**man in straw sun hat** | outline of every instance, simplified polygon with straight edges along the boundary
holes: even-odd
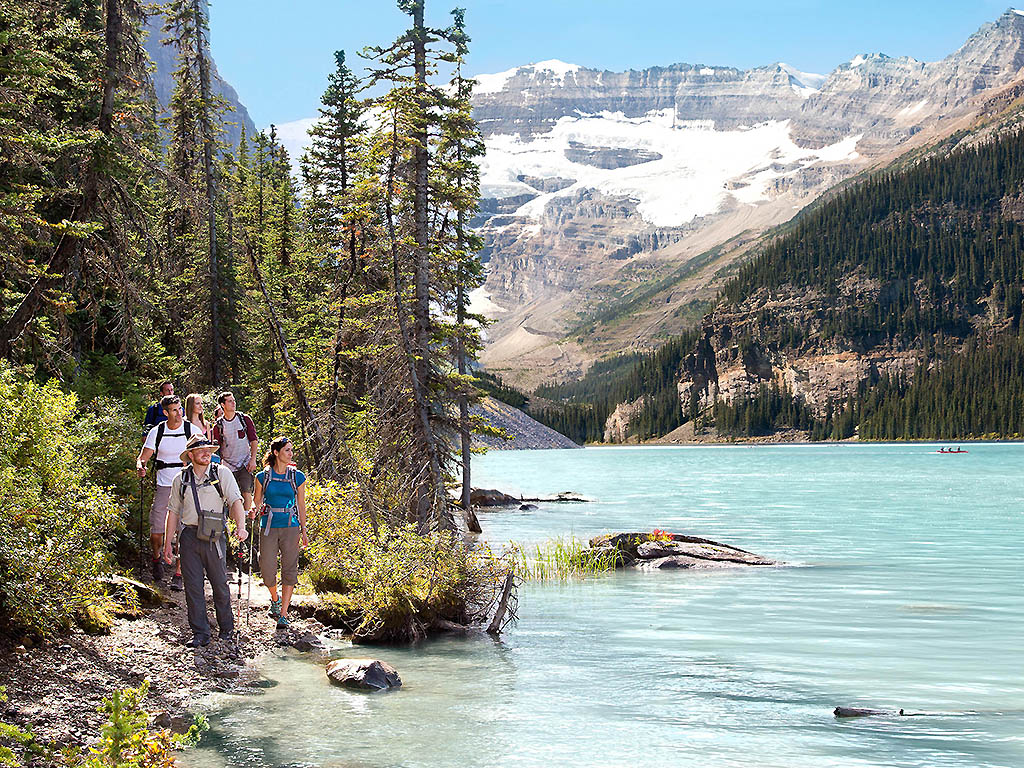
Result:
[[[180,535],[179,552],[189,623],[193,633],[189,647],[201,647],[209,644],[211,637],[205,597],[204,576],[211,584],[220,637],[229,640],[235,632],[225,562],[221,555],[220,542],[227,534],[224,507],[228,507],[235,522],[237,539],[242,542],[248,537],[241,494],[232,472],[222,465],[212,462],[212,456],[219,446],[198,434],[191,437],[180,457],[185,467],[173,481],[168,509],[168,530],[176,530],[179,518],[184,526]],[[165,559],[170,559],[173,544],[168,537],[164,551]]]

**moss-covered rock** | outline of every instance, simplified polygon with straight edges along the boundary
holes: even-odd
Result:
[[[115,604],[107,598],[103,600],[92,600],[84,604],[76,613],[76,622],[83,631],[91,635],[109,635],[113,629]]]

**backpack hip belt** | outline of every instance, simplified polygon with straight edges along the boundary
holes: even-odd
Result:
[[[269,535],[274,513],[281,514],[287,513],[289,516],[289,527],[295,527],[290,525],[292,519],[297,517],[297,509],[295,506],[285,507],[272,507],[264,505],[262,514],[263,520],[261,532],[263,536]]]

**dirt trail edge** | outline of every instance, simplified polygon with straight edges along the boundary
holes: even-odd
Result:
[[[182,644],[190,638],[183,593],[162,590],[165,601],[160,607],[144,609],[140,619],[116,619],[110,635],[90,636],[78,630],[38,647],[0,650],[0,685],[5,686],[8,701],[0,706],[0,720],[31,728],[41,741],[83,746],[93,744],[105,719],[96,709],[115,689],[138,686],[147,678],[151,681],[145,708],[156,716],[158,725],[184,732],[192,722],[197,697],[216,691],[258,692],[262,681],[256,660],[262,652],[274,646],[290,646],[309,651],[322,648],[318,635],[325,629],[314,620],[293,618],[291,629],[278,631],[267,613],[269,599],[257,576],[253,581],[247,628],[245,606],[246,582],[243,574],[243,607],[238,644],[215,638],[207,648],[191,649]],[[233,605],[237,594],[237,577],[230,573]],[[211,626],[217,631],[211,603],[208,599]]]

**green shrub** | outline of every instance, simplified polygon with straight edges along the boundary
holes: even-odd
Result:
[[[331,593],[346,594],[359,586],[354,582],[350,573],[316,564],[310,564],[306,572],[314,591],[318,594]]]
[[[87,418],[78,418],[77,396],[63,392],[54,381],[41,385],[16,374],[6,363],[0,362],[0,625],[13,633],[36,632],[44,636],[69,626],[74,615],[96,591],[95,576],[109,569],[109,557],[103,542],[116,526],[120,512],[111,493],[95,481],[86,436],[95,432]]]
[[[412,525],[378,522],[377,534],[358,506],[356,489],[330,483],[310,486],[307,492],[307,526],[309,534],[310,576],[324,586],[329,583],[346,587],[320,597],[322,615],[337,625],[351,627],[357,642],[411,642],[426,635],[437,620],[466,624],[482,616],[493,598],[503,565],[487,555],[470,553],[458,538],[446,532],[419,535]]]

